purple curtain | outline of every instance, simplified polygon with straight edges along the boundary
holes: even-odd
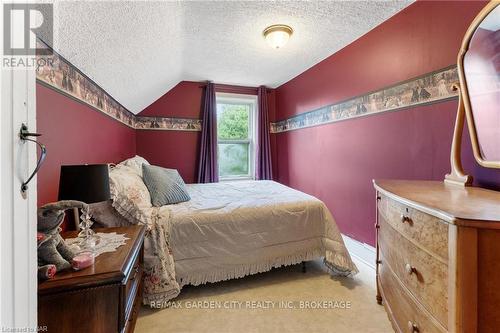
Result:
[[[198,183],[205,183],[218,182],[219,180],[218,176],[217,153],[217,128],[216,105],[215,85],[211,82],[208,82],[205,88],[203,107],[202,134],[200,152],[198,174]]]
[[[272,170],[271,153],[269,120],[268,111],[268,107],[267,88],[261,85],[258,89],[258,106],[257,129],[256,162],[256,180],[273,180]]]

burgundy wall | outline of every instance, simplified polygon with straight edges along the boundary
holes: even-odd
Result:
[[[370,181],[374,178],[442,179],[449,167],[448,160],[457,101],[441,103],[310,128],[272,135],[272,145],[275,175],[279,181],[319,197],[329,206],[343,232],[363,242],[374,244],[373,227],[375,206],[374,191]],[[270,93],[270,120],[275,121],[371,91],[454,64],[464,32],[478,11],[484,6],[485,2],[428,2],[420,0],[342,50]],[[99,112],[37,83],[37,105],[38,131],[44,134],[41,140],[48,148],[47,160],[38,177],[38,204],[56,200],[60,164],[70,164],[117,162],[138,153],[154,164],[178,169],[187,182],[195,182],[200,132],[139,130],[135,131]],[[140,116],[158,116],[192,118],[201,118],[202,88],[200,82],[181,82],[142,112]],[[500,173],[496,170],[488,170],[478,167],[473,159],[469,142],[466,138],[464,148],[464,165],[473,174],[478,185],[500,188]],[[229,86],[219,86],[220,90],[238,93],[238,89]]]
[[[416,179],[442,179],[449,168],[449,154],[457,105],[457,100],[415,107],[404,110],[277,134],[278,172],[279,181],[317,196],[327,204],[335,217],[342,232],[363,242],[374,245],[375,195],[371,181],[374,178]],[[391,85],[454,64],[465,30],[486,2],[432,2],[418,1],[343,49],[276,89],[277,116],[279,120]],[[474,164],[470,150],[470,145],[467,141],[464,148],[466,169],[477,177],[480,185],[500,186],[500,173],[494,170],[480,170]]]
[[[177,169],[184,180],[188,183],[196,182],[198,153],[199,142],[202,132],[190,131],[137,130],[136,134],[137,154],[143,157],[151,163],[160,166]],[[181,82],[140,113],[139,116],[157,116],[201,119],[201,106],[203,95],[202,83],[198,82],[190,82],[185,81]]]
[[[37,83],[36,88],[37,110],[37,131],[43,134],[39,141],[45,144],[47,148],[47,159],[38,174],[38,205],[57,200],[59,180],[60,166],[64,164],[84,164],[118,162],[134,155],[136,150],[135,137],[135,130],[83,104],[42,85]]]
[[[137,130],[137,154],[147,159],[150,163],[165,167],[178,169],[180,174],[187,183],[196,183],[198,162],[199,146],[201,132],[150,130]],[[155,116],[202,119],[201,111],[203,98],[203,83],[199,82],[182,81],[139,114],[141,116]],[[216,85],[216,91],[246,94],[256,94],[256,88],[231,86],[227,85]],[[275,121],[275,90],[269,92],[270,116],[271,121]],[[273,160],[276,168],[276,149],[272,149],[274,153]],[[277,139],[272,137],[273,148]]]
[[[38,205],[57,200],[60,166],[66,164],[116,163],[136,154],[143,156],[153,164],[178,169],[185,181],[190,183],[196,181],[197,163],[200,132],[176,131],[134,130],[103,114],[58,92],[37,83],[37,131],[43,134],[41,141],[47,146],[48,152],[47,158],[38,175]],[[143,111],[140,116],[156,116],[194,118],[201,118],[202,88],[203,82],[182,82]],[[224,86],[220,85],[218,91],[241,93],[253,93],[251,89],[244,87]],[[270,91],[270,119],[275,120],[275,93]]]
[[[164,167],[177,169],[186,183],[192,183],[196,182],[197,176],[197,170],[198,150],[201,132],[148,130],[137,130],[136,136],[137,138],[137,154],[143,157],[152,164]]]

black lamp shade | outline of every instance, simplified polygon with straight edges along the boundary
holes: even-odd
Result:
[[[59,189],[59,200],[78,200],[89,204],[99,202],[110,200],[109,177],[108,164],[97,164],[95,165],[73,165],[61,166]]]

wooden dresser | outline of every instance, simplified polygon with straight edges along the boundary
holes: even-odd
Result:
[[[52,279],[38,284],[38,326],[43,327],[46,331],[59,333],[68,332],[74,333],[79,332],[105,333],[120,332],[133,332],[142,296],[143,256],[143,245],[145,229],[143,226],[132,226],[102,229],[96,229],[96,232],[114,232],[125,235],[128,239],[126,244],[119,247],[114,253],[104,253],[97,257],[94,265],[79,271],[67,271],[59,273]],[[65,238],[77,236],[75,231],[62,234]]]
[[[374,185],[377,192],[377,301],[384,304],[391,322],[396,332],[440,333],[445,332],[483,333],[500,331],[500,192],[471,187],[463,187],[436,181],[419,181],[375,180]]]

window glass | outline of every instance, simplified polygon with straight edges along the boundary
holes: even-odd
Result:
[[[220,143],[218,147],[219,159],[219,174],[222,178],[226,177],[249,175],[249,143],[240,143],[236,144],[226,143]]]
[[[217,120],[218,154],[219,176],[220,180],[240,179],[253,179],[254,150],[253,137],[254,128],[253,123],[256,101],[254,96],[235,95],[229,96],[222,94],[217,96]]]
[[[249,139],[249,121],[250,105],[240,104],[227,104],[217,103],[217,118],[218,126],[217,131],[219,139]]]

